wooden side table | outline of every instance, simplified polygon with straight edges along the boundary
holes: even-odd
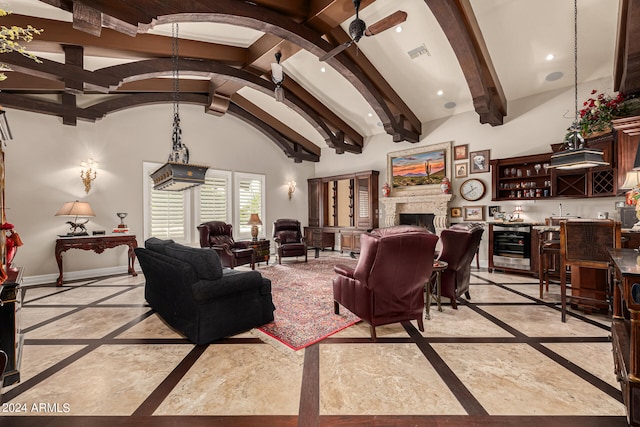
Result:
[[[448,268],[448,262],[437,260],[433,260],[433,268],[432,279],[435,275],[435,297],[437,304],[438,311],[442,311],[441,302],[441,273]],[[425,308],[426,312],[425,317],[426,319],[430,319],[430,311],[431,299],[433,292],[432,280],[431,280],[425,284],[426,298]]]
[[[128,273],[134,276],[138,276],[134,269],[135,255],[134,250],[137,246],[136,236],[132,234],[121,234],[119,235],[85,236],[67,237],[61,237],[56,240],[55,255],[59,270],[59,276],[57,280],[57,286],[62,286],[63,282],[63,272],[62,253],[70,249],[76,249],[91,250],[99,254],[108,248],[113,248],[121,245],[125,245],[129,247],[128,254]]]
[[[258,264],[263,261],[268,265],[270,256],[270,240],[265,239],[261,239],[256,241],[252,241],[250,247],[254,248],[255,254],[255,263]]]

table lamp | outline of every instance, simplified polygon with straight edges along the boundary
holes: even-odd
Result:
[[[77,200],[72,202],[66,202],[58,211],[55,215],[56,216],[76,217],[73,221],[66,221],[70,226],[71,230],[66,236],[88,236],[85,225],[88,221],[88,219],[80,223],[78,221],[78,217],[95,217],[95,214],[88,202],[80,202]]]
[[[625,182],[623,184],[620,188],[623,189],[629,189],[629,192],[631,192],[631,198],[635,194],[640,193],[640,170],[634,170],[628,171],[626,174]],[[633,206],[635,204],[636,214],[636,218],[640,219],[640,206],[638,205],[639,199],[631,199],[634,200]],[[635,231],[640,231],[640,220],[633,225],[632,230]]]
[[[258,225],[262,225],[262,223],[259,217],[258,213],[252,213],[247,223],[247,224],[252,226],[251,229],[251,233],[252,239],[253,241],[257,241],[258,231]]]

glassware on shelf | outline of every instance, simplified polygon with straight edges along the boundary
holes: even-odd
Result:
[[[504,171],[504,173],[505,177],[509,177],[510,175],[510,169],[508,168],[507,167]]]
[[[514,178],[516,176],[517,172],[515,168],[511,168],[511,174]]]
[[[550,166],[550,164],[548,163],[544,163],[543,166],[545,174],[548,174],[548,170]]]
[[[538,175],[542,167],[540,164],[535,164],[534,167],[535,170],[537,175]],[[546,173],[546,170],[545,171]]]

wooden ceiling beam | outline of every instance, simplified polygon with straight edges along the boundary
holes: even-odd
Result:
[[[288,139],[297,142],[308,151],[320,157],[321,150],[318,146],[278,120],[276,118],[247,99],[236,93],[232,97],[232,102],[270,126],[271,127]]]
[[[475,110],[479,114],[481,123],[488,123],[494,126],[502,125],[507,112],[507,101],[491,60],[482,35],[471,6],[468,0],[424,0],[441,26],[450,43],[457,58],[470,90]]]
[[[614,90],[619,91],[627,95],[640,94],[640,0],[621,0],[620,4],[618,20],[618,30],[615,53],[614,68]]]

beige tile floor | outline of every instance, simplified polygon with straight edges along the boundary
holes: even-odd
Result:
[[[136,416],[146,412],[158,424],[177,415],[180,425],[190,424],[191,416],[221,417],[256,425],[300,425],[311,416],[317,425],[331,425],[338,420],[353,425],[402,425],[409,418],[414,425],[427,425],[438,420],[492,420],[494,416],[503,425],[519,425],[526,416],[544,417],[546,425],[575,425],[586,416],[591,425],[625,425],[625,410],[613,371],[607,316],[572,317],[563,325],[558,310],[538,302],[536,278],[473,270],[470,300],[461,299],[456,311],[446,301],[441,312],[431,307],[431,320],[425,320],[425,331],[420,333],[415,322],[377,327],[378,343],[371,342],[367,324],[358,323],[307,349],[294,352],[254,330],[199,349],[170,329],[144,302],[144,277],[111,277],[69,286],[26,288],[21,316],[25,337],[21,368],[22,382],[2,389],[4,408],[30,407],[43,403],[65,405],[67,412],[14,412],[1,415],[48,416],[62,424],[91,415],[126,417],[135,425]],[[554,302],[553,285],[544,302]]]

